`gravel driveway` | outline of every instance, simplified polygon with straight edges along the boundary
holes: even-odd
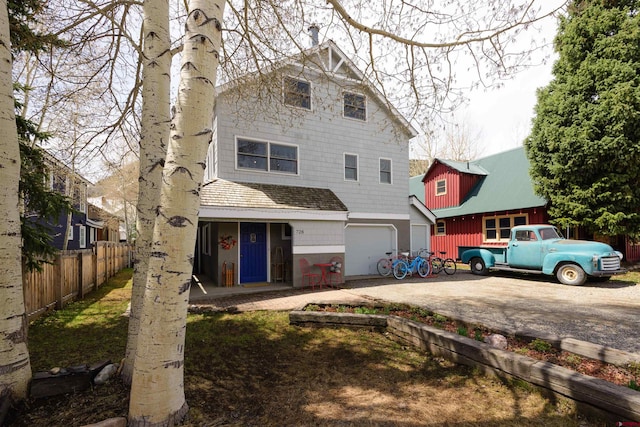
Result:
[[[640,284],[629,282],[588,283],[578,287],[562,285],[547,277],[539,276],[519,276],[493,273],[488,276],[476,276],[466,271],[460,271],[452,276],[440,275],[434,278],[422,279],[415,278],[399,282],[392,278],[385,283],[369,287],[364,280],[351,282],[349,291],[363,297],[395,302],[409,303],[427,308],[435,312],[509,332],[532,331],[564,337],[569,337],[640,354]]]

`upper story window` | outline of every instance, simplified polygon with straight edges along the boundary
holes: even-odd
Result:
[[[296,146],[238,138],[237,141],[237,167],[240,168],[294,174],[298,174],[298,150]]]
[[[379,165],[380,169],[379,171],[380,179],[380,183],[391,184],[392,182],[391,160],[382,158],[379,161]]]
[[[307,81],[296,79],[292,77],[284,77],[284,103],[287,105],[303,108],[311,111],[311,84]]]
[[[73,189],[73,200],[74,206],[79,212],[86,213],[87,208],[86,191],[86,185],[81,182],[77,182]]]
[[[344,175],[345,180],[358,181],[358,156],[354,154],[346,154],[345,152],[344,159],[344,166],[345,170]]]
[[[435,192],[436,196],[445,195],[447,192],[446,184],[446,180],[442,179],[444,180],[440,180],[436,181],[435,186]]]
[[[366,118],[366,97],[363,95],[353,93],[345,92],[343,96],[344,100],[344,117],[346,117],[364,121]]]
[[[526,225],[528,221],[527,215],[513,215],[509,216],[489,217],[483,217],[483,223],[484,241],[506,241],[510,239],[510,234],[511,228],[517,225]]]

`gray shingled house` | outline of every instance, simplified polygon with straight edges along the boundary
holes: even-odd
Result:
[[[408,195],[409,140],[418,133],[382,96],[334,43],[329,40],[273,67],[269,73],[255,74],[219,87],[216,101],[213,139],[209,150],[203,188],[194,273],[206,276],[218,285],[281,282],[302,286],[300,260],[304,258],[311,264],[328,262],[335,257],[341,257],[342,268],[338,277],[376,274],[376,263],[385,252],[399,249],[416,250],[429,244],[431,227],[435,218],[416,197]]]

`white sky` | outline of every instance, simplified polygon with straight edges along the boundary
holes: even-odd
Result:
[[[519,147],[529,133],[536,103],[536,89],[547,85],[552,77],[551,71],[553,60],[546,64],[530,68],[518,74],[514,79],[509,81],[501,88],[488,91],[479,91],[469,94],[470,100],[469,106],[456,115],[464,120],[473,135],[479,134],[478,146],[481,157]]]
[[[479,147],[479,158],[511,149],[520,146],[529,133],[536,103],[536,89],[547,85],[552,78],[551,72],[553,64],[557,58],[553,51],[553,47],[549,45],[547,49],[541,53],[548,57],[545,64],[531,67],[519,73],[511,80],[506,81],[502,88],[485,90],[479,89],[468,94],[470,101],[467,107],[456,113],[457,120],[463,120],[468,126],[472,135],[480,134],[477,143]],[[557,33],[557,20],[549,19],[541,27],[541,32],[534,36],[551,42]]]

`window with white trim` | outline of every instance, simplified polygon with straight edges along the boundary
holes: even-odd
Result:
[[[446,235],[446,224],[444,220],[439,220],[436,222],[435,229],[435,235]]]
[[[73,239],[73,226],[70,226],[68,232],[67,240],[68,239],[70,241],[74,240]]]
[[[391,169],[392,164],[391,159],[379,158],[379,177],[380,183],[388,184],[392,184],[392,167]]]
[[[284,102],[287,105],[311,110],[311,83],[309,82],[291,77],[285,77],[283,86]]]
[[[85,248],[86,246],[86,228],[83,224],[79,225],[79,247],[81,248]]]
[[[264,171],[294,174],[298,174],[298,149],[296,146],[270,142],[253,140],[242,138],[238,138],[236,143],[237,159],[237,167],[243,169],[251,169]]]
[[[495,242],[508,241],[510,238],[510,231],[512,227],[519,225],[524,225],[528,224],[528,216],[525,214],[520,214],[516,215],[509,215],[489,217],[483,217],[483,235],[484,241]]]
[[[343,113],[344,117],[349,118],[365,121],[366,119],[366,97],[363,95],[354,93],[344,92],[343,97]]]
[[[350,181],[358,181],[358,157],[356,154],[352,154],[344,153],[344,179]]]
[[[439,180],[435,182],[435,192],[436,196],[445,195],[447,192],[446,184],[446,180],[442,179],[444,180]]]

